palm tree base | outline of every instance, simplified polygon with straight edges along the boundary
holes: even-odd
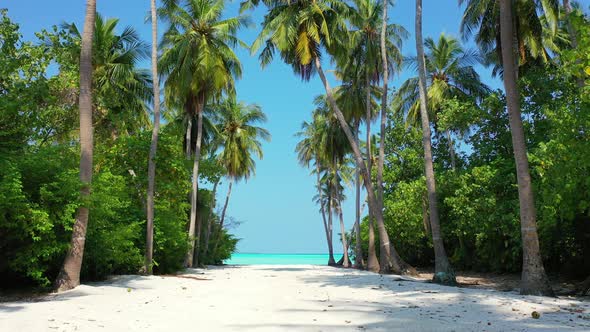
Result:
[[[522,278],[520,292],[521,295],[529,295],[542,296],[555,297],[555,294],[552,289],[548,280],[544,274],[537,277],[534,276],[530,277],[523,276]]]
[[[70,278],[67,274],[62,271],[59,275],[55,282],[54,291],[58,293],[59,293],[73,289],[79,286],[79,282],[76,282]]]
[[[457,285],[456,278],[455,274],[452,272],[436,272],[433,277],[432,282],[435,283],[443,285],[451,286],[455,286]]]

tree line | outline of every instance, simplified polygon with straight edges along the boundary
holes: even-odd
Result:
[[[458,1],[465,8],[460,28],[463,41],[474,39],[477,49],[466,48],[458,38],[443,33],[435,38],[422,36],[422,1],[416,1],[415,32],[415,55],[402,55],[402,44],[409,32],[388,20],[388,10],[394,7],[387,1],[356,0],[348,2],[299,1],[293,4],[271,1],[262,1],[269,7],[257,45],[266,45],[259,56],[263,65],[269,62],[276,50],[303,80],[308,80],[317,72],[327,92],[317,98],[311,121],[303,123],[296,150],[302,165],[310,168],[316,177],[318,195],[315,199],[322,215],[330,256],[328,264],[349,266],[349,256],[355,256],[355,267],[373,271],[414,274],[416,265],[435,267],[433,282],[456,284],[454,268],[501,272],[522,271],[521,294],[553,295],[545,268],[575,278],[587,277],[590,273],[588,245],[590,237],[587,200],[588,184],[586,180],[588,151],[588,56],[588,17],[579,6],[568,1]],[[356,185],[356,219],[350,234],[340,229],[344,256],[337,264],[333,256],[332,215],[341,215],[342,187],[350,182]],[[493,75],[502,78],[504,90],[495,91],[483,83],[475,65],[491,66]],[[333,61],[339,86],[331,88],[322,69],[322,55]],[[394,89],[388,86],[390,77],[405,69],[417,73]],[[361,184],[365,187],[369,216],[360,221]],[[376,120],[380,126],[378,136],[371,135],[371,126]],[[590,286],[587,278],[581,289],[586,292]],[[360,138],[362,122],[365,139]]]

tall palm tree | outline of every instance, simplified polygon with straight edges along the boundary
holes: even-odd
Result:
[[[121,135],[125,135],[137,132],[149,125],[148,109],[147,104],[153,98],[152,89],[152,79],[149,70],[138,69],[138,63],[149,56],[149,46],[141,40],[136,30],[128,26],[119,34],[115,33],[120,20],[113,18],[104,19],[98,12],[95,19],[92,62],[93,70],[93,125],[97,130],[96,134],[101,140],[108,139],[114,139]],[[75,24],[62,24],[63,28],[68,31],[74,41],[81,40],[82,37],[78,28]],[[79,44],[72,44],[71,51],[79,53]]]
[[[513,148],[516,164],[519,199],[523,256],[522,276],[520,294],[528,294],[553,296],[553,292],[546,276],[541,257],[536,222],[536,213],[528,162],[525,138],[520,110],[519,93],[516,81],[514,53],[511,48],[514,37],[513,22],[513,6],[511,0],[500,0],[500,20],[502,55],[502,64],[504,68],[504,81],[512,140]]]
[[[419,77],[420,111],[420,115],[422,127],[424,154],[426,183],[427,187],[430,216],[430,221],[432,233],[432,237],[435,254],[435,270],[434,281],[439,283],[448,284],[456,284],[454,272],[448,260],[441,235],[440,230],[440,225],[435,181],[431,147],[431,133],[427,107],[426,69],[424,52],[422,34],[422,0],[416,0],[416,17],[415,21],[417,57]]]
[[[427,97],[429,116],[435,124],[435,131],[439,113],[442,109],[446,100],[457,98],[461,100],[480,102],[489,94],[490,90],[481,80],[473,65],[480,61],[480,57],[475,51],[463,49],[458,40],[442,33],[436,41],[431,38],[426,38],[424,45],[426,46],[425,57]],[[405,81],[395,93],[393,103],[394,111],[406,114],[406,120],[408,124],[417,124],[420,120],[420,109],[418,77],[413,77]],[[448,147],[451,158],[451,168],[456,169],[455,152],[451,134],[451,128],[444,128],[446,132]],[[417,69],[417,58],[408,58],[406,63]]]
[[[328,265],[334,265],[332,241],[333,215],[343,216],[340,207],[343,197],[341,185],[343,165],[345,165],[346,157],[350,150],[349,144],[337,120],[331,111],[325,95],[321,95],[314,98],[315,109],[312,113],[312,123],[303,122],[302,131],[296,135],[303,138],[297,145],[296,149],[300,163],[308,168],[312,161],[314,162],[318,193],[314,198],[320,207],[324,223],[330,256]],[[344,225],[341,217],[341,230],[344,235]],[[347,266],[349,261],[347,255],[343,261]],[[343,248],[348,247],[344,237]]]
[[[80,142],[81,148],[80,171],[80,180],[83,184],[80,190],[82,204],[78,209],[72,233],[71,243],[60,272],[55,282],[56,291],[64,291],[74,288],[80,284],[80,272],[83,258],[89,211],[87,204],[90,193],[90,186],[92,178],[93,152],[92,100],[92,51],[96,12],[96,0],[87,0],[84,27],[82,38],[80,57],[80,95],[79,99],[80,119]]]
[[[335,97],[337,102],[344,111],[347,121],[351,122],[354,129],[354,135],[357,142],[360,146],[360,126],[362,121],[366,122],[367,132],[370,132],[370,122],[374,120],[375,100],[374,95],[377,95],[379,91],[370,84],[369,80],[366,81],[361,77],[363,69],[362,60],[357,64],[351,58],[345,57],[347,62],[343,62],[344,71],[336,71],[338,76],[342,79],[342,84],[334,89]],[[355,169],[355,187],[356,191],[355,200],[355,207],[356,211],[354,227],[356,240],[355,254],[357,258],[355,261],[355,268],[363,268],[365,264],[363,261],[360,230],[360,213],[361,177],[360,170],[357,166]],[[368,263],[368,269],[375,272],[379,271],[379,263],[375,253],[373,219],[369,218],[369,232],[373,241],[369,246]],[[367,166],[369,173],[371,173],[371,168],[369,162]],[[365,98],[365,92],[369,92],[368,98]],[[369,112],[370,116],[366,117],[365,111]]]
[[[262,66],[269,64],[273,58],[275,51],[279,52],[283,60],[293,68],[294,72],[304,80],[309,80],[314,72],[318,73],[326,91],[328,101],[352,149],[356,164],[360,168],[368,195],[368,200],[376,218],[380,236],[380,243],[383,261],[380,268],[384,272],[394,271],[400,273],[406,272],[407,267],[395,253],[389,239],[383,220],[383,213],[379,208],[379,204],[358,144],[352,131],[334,97],[332,90],[323,70],[321,59],[322,48],[327,49],[331,55],[345,50],[336,43],[332,43],[332,36],[337,37],[341,32],[346,30],[345,18],[349,9],[347,5],[339,1],[327,0],[320,1],[312,0],[305,0],[294,2],[285,0],[275,1],[266,0],[265,3],[269,9],[264,18],[262,31],[251,46],[254,53],[264,45],[260,55],[260,59]]]
[[[365,120],[367,139],[371,138],[370,126],[375,114],[375,110],[373,95],[379,95],[376,85],[384,78],[384,65],[390,73],[398,70],[402,59],[400,50],[403,39],[407,37],[408,33],[403,27],[395,24],[386,24],[387,20],[383,20],[384,9],[383,4],[375,0],[354,0],[349,11],[350,28],[346,47],[350,52],[343,52],[337,60],[338,65],[343,73],[345,92],[349,97],[342,98],[341,88],[337,89],[339,93],[338,101],[346,113],[346,118],[352,118],[358,136],[360,122]],[[375,271],[379,271],[379,264],[375,255],[374,245],[369,245],[369,252],[368,269]],[[356,220],[357,240],[360,245],[360,232],[358,228],[360,224],[360,215]],[[381,51],[381,41],[384,41],[385,53],[385,63]],[[369,218],[369,233],[373,234],[372,218]],[[369,176],[372,168],[369,159],[367,159]],[[360,207],[359,194],[357,198],[357,212]],[[381,38],[379,30],[385,33],[385,38]],[[359,181],[357,181],[357,192],[360,192]],[[374,234],[369,236],[374,239]],[[342,99],[346,99],[343,104]]]
[[[159,130],[160,124],[160,107],[159,84],[157,64],[158,51],[157,50],[158,41],[157,30],[157,15],[156,0],[150,0],[151,10],[152,36],[152,47],[151,56],[153,84],[153,92],[154,104],[153,108],[154,118],[148,164],[148,174],[147,207],[146,241],[145,264],[145,270],[148,274],[152,274],[153,240],[154,214],[154,196],[155,184],[156,156]]]
[[[314,112],[312,115],[313,120],[310,122],[304,121],[301,127],[301,131],[295,135],[302,138],[296,145],[296,150],[300,164],[305,167],[310,167],[313,162],[314,168],[312,172],[316,175],[316,187],[317,193],[313,199],[320,207],[321,214],[325,232],[329,255],[328,264],[331,266],[336,264],[334,257],[332,234],[332,228],[331,217],[329,222],[326,217],[326,196],[324,188],[322,184],[322,174],[325,167],[322,163],[323,149],[321,142],[326,121],[322,112]]]
[[[221,0],[186,0],[181,3],[170,2],[162,10],[162,17],[169,23],[162,42],[163,50],[160,62],[160,67],[166,79],[165,88],[167,102],[171,104],[182,105],[189,118],[197,117],[197,137],[195,143],[192,182],[191,209],[189,227],[189,236],[191,241],[184,265],[188,267],[193,265],[195,242],[195,230],[197,214],[197,200],[199,165],[202,144],[203,110],[211,99],[219,99],[222,93],[234,94],[234,79],[241,77],[241,65],[232,47],[243,44],[236,36],[238,29],[248,24],[248,20],[244,15],[225,19],[222,16],[225,2]],[[189,140],[188,144],[189,150],[192,144]]]
[[[260,106],[253,104],[246,104],[243,102],[236,102],[234,98],[229,98],[220,103],[216,121],[219,128],[221,139],[219,143],[221,150],[218,160],[225,170],[227,178],[229,179],[228,191],[222,212],[220,222],[220,229],[223,229],[227,209],[232,189],[233,183],[242,179],[246,180],[255,173],[255,162],[254,157],[261,159],[263,158],[262,141],[270,141],[270,133],[265,129],[257,125],[266,122],[267,119]],[[220,241],[221,232],[220,231],[213,252],[215,253]]]

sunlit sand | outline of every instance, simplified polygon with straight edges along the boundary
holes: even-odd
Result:
[[[34,300],[0,304],[0,331],[278,331],[533,331],[590,331],[590,303],[570,299],[521,296],[516,293],[442,286],[392,275],[382,276],[368,272],[309,265],[289,266],[254,265],[217,267],[190,270],[179,276],[118,276],[106,282],[83,285],[71,291]],[[531,316],[534,310],[541,315],[537,320]]]

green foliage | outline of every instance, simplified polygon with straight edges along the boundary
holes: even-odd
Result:
[[[2,287],[33,285],[48,287],[57,275],[67,251],[79,201],[79,151],[77,127],[78,59],[76,52],[79,43],[73,31],[56,28],[36,34],[42,43],[28,43],[22,41],[16,24],[12,23],[4,10],[0,12],[0,146],[0,236]],[[136,273],[142,268],[145,243],[145,193],[147,185],[147,161],[152,129],[145,123],[144,104],[139,108],[137,98],[145,99],[146,94],[136,94],[134,98],[128,98],[133,84],[125,80],[96,83],[94,89],[101,90],[94,105],[101,110],[96,126],[99,133],[94,152],[94,174],[89,205],[90,213],[82,270],[82,280],[99,280],[111,274]],[[174,125],[164,125],[160,133],[156,170],[154,260],[156,273],[170,273],[182,268],[185,253],[188,249],[187,226],[189,203],[191,162],[185,159],[181,143],[183,135]],[[135,33],[124,30],[127,41],[121,41],[115,31],[116,20],[104,20],[101,27],[103,38],[100,49],[107,61],[99,61],[107,66],[118,61],[127,61],[126,72],[134,72],[133,59],[112,58],[128,49],[141,53],[141,45],[134,44]],[[224,230],[218,253],[210,258],[211,263],[220,263],[234,252],[237,240]],[[219,164],[207,159],[201,173],[201,181],[217,180],[224,173]],[[201,189],[203,200],[199,202],[204,215],[209,213],[212,201],[209,190]],[[48,79],[45,73],[50,60],[58,64],[58,72]],[[97,67],[107,78],[109,70]],[[125,112],[135,112],[132,117]],[[122,109],[125,104],[131,108]]]
[[[490,93],[478,106],[455,99],[446,100],[439,121],[439,130],[434,132],[434,150],[437,178],[441,224],[445,246],[452,264],[461,269],[473,269],[485,271],[519,271],[522,262],[520,236],[519,207],[514,161],[504,95],[500,92]],[[547,270],[582,277],[590,271],[590,208],[589,183],[590,141],[587,136],[590,120],[587,86],[579,87],[576,80],[580,74],[579,62],[569,61],[563,66],[548,65],[528,68],[520,80],[523,116],[536,201],[540,243]],[[384,176],[386,180],[385,214],[386,226],[402,256],[411,263],[419,265],[431,265],[433,256],[429,236],[424,182],[421,167],[420,131],[404,126],[398,114],[390,120],[386,148],[388,157]],[[445,128],[460,128],[463,134],[457,137],[463,147],[457,172],[449,170],[446,138],[439,131]],[[363,225],[363,238],[366,239],[366,219]],[[565,61],[569,51],[564,51]]]

